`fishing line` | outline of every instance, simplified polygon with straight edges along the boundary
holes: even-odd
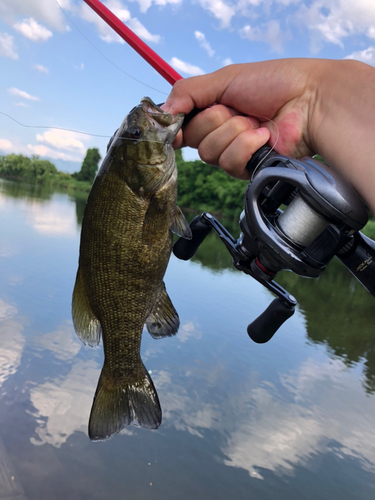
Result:
[[[257,172],[260,166],[264,161],[271,153],[275,148],[279,140],[280,134],[279,128],[275,122],[267,117],[260,115],[256,115],[260,118],[262,118],[270,122],[276,127],[277,133],[276,141],[275,142],[268,153],[263,157],[252,171],[251,180],[252,181],[256,172]]]
[[[85,132],[72,129],[55,126],[43,126],[29,125],[23,124],[11,116],[5,113],[0,111],[0,114],[5,116],[9,118],[18,124],[24,127],[29,128],[37,128],[54,129],[63,130],[90,136],[104,138],[109,138],[113,136],[105,135],[93,134]]]
[[[45,126],[27,125],[23,124],[11,116],[5,113],[0,111],[0,114],[5,116],[9,118],[21,126],[28,128],[36,128],[55,129],[67,131],[95,137],[106,138],[111,138],[115,135],[103,135],[93,134],[85,132],[67,128],[51,126]],[[164,143],[164,141],[159,141],[142,138],[135,139],[131,138],[120,138],[120,137],[116,140],[122,140],[132,142],[143,142],[143,141],[159,143]]]
[[[69,21],[76,29],[86,40],[100,55],[116,68],[130,78],[139,83],[151,89],[164,95],[168,95],[168,94],[153,87],[147,84],[126,72],[121,68],[118,66],[113,62],[93,44],[71,19],[59,3],[58,0],[55,0],[61,10],[66,17]]]

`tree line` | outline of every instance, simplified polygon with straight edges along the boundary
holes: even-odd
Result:
[[[70,174],[59,171],[51,161],[41,159],[35,155],[30,158],[23,155],[10,154],[5,156],[0,156],[0,177],[53,186],[70,189],[77,189],[88,192],[95,177],[101,157],[97,148],[88,149],[79,172]]]
[[[237,217],[243,208],[243,200],[247,182],[232,178],[221,169],[207,164],[199,160],[191,161],[184,161],[181,150],[176,150],[176,161],[178,172],[178,203],[182,208],[224,214]],[[88,192],[95,177],[101,157],[98,148],[90,148],[87,152],[80,169],[77,173],[69,174],[58,171],[54,164],[47,160],[43,160],[36,156],[29,157],[12,154],[0,157],[0,176],[56,186],[58,187]],[[375,220],[370,220],[363,232],[375,240]]]
[[[220,169],[206,164],[200,160],[192,161],[184,161],[180,149],[176,153],[176,161],[178,172],[179,205],[201,211],[226,212],[240,211],[243,203],[243,195],[246,186],[245,182],[230,177]],[[84,190],[88,190],[94,179],[98,169],[98,165],[101,158],[97,148],[90,148],[87,152],[79,172],[71,174],[60,172],[51,161],[41,159],[37,156],[28,157],[21,155],[10,154],[5,156],[0,156],[0,176],[45,184],[57,185],[61,187],[74,185],[77,189],[81,186]]]

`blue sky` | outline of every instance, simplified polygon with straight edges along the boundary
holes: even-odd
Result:
[[[28,155],[37,154],[56,163],[61,170],[70,171],[78,170],[88,147],[98,147],[103,157],[108,139],[59,130],[53,127],[61,127],[110,137],[131,108],[146,94],[156,102],[163,102],[171,87],[147,63],[126,44],[81,0],[58,0],[70,20],[64,14],[55,0],[0,0],[0,111],[27,125],[47,126],[52,128],[24,128],[0,113],[0,154],[14,153]],[[184,77],[210,72],[228,64],[288,57],[354,58],[375,66],[375,0],[107,0],[105,4]],[[150,88],[130,78],[118,68],[154,88]],[[187,151],[185,157],[195,157],[195,152]]]

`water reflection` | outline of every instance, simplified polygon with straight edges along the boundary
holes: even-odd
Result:
[[[298,466],[308,467],[318,455],[332,452],[339,458],[352,457],[360,462],[362,469],[375,473],[375,430],[371,420],[375,410],[375,399],[366,397],[360,389],[359,382],[340,360],[322,363],[309,359],[297,369],[282,375],[276,383],[254,383],[253,377],[243,380],[236,394],[230,394],[228,406],[223,407],[215,400],[209,402],[190,387],[189,374],[178,381],[165,371],[153,372],[154,380],[162,399],[164,426],[187,432],[202,439],[208,439],[207,430],[218,432],[221,436],[221,451],[225,456],[223,463],[228,466],[244,469],[254,478],[263,479],[262,470],[269,470],[281,475],[292,475]],[[276,386],[279,381],[286,390],[282,396]],[[220,383],[210,386],[212,392],[220,391]],[[217,382],[229,376],[228,372],[223,372]]]
[[[33,415],[37,424],[35,431],[37,437],[32,436],[29,441],[35,445],[49,444],[58,448],[64,444],[73,433],[78,432],[87,433],[87,426],[92,400],[100,370],[100,366],[94,361],[84,361],[80,360],[73,364],[71,369],[66,377],[58,377],[32,388],[30,392],[30,400],[35,409]]]
[[[347,366],[351,366],[364,360],[363,368],[365,377],[364,386],[369,393],[373,393],[375,389],[375,300],[338,260],[334,258],[325,271],[318,279],[310,279],[302,278],[290,272],[283,271],[276,277],[278,282],[297,298],[300,309],[305,313],[307,324],[307,336],[314,343],[324,344],[332,355],[339,356]],[[193,260],[214,270],[222,270],[227,268],[236,272],[233,267],[230,255],[216,234],[212,231],[199,249]],[[233,222],[232,234],[238,236],[238,230]]]
[[[2,235],[10,250],[0,257],[0,268],[3,278],[0,283],[0,468],[7,449],[28,499],[53,498],[123,499],[125,490],[128,498],[173,499],[177,496],[182,500],[216,498],[246,500],[250,496],[259,500],[301,498],[312,500],[372,500],[375,494],[374,363],[373,327],[375,313],[372,299],[338,262],[332,264],[319,280],[305,280],[288,273],[280,274],[280,282],[298,298],[301,307],[268,345],[256,346],[246,336],[246,325],[271,299],[271,295],[242,273],[227,270],[215,251],[215,245],[224,246],[215,238],[206,246],[204,259],[198,252],[196,261],[185,263],[172,258],[165,281],[182,321],[177,337],[155,341],[144,331],[142,343],[142,355],[156,385],[163,411],[163,424],[156,432],[131,426],[107,443],[91,443],[87,435],[88,418],[103,359],[102,348],[92,349],[83,346],[74,334],[70,318],[70,302],[78,254],[78,234],[39,232],[28,215],[30,207],[43,204],[50,213],[66,214],[72,228],[77,224],[78,206],[69,196],[54,195],[48,200],[8,197],[2,190],[0,212]]]
[[[310,359],[303,363],[300,368],[281,377],[281,381],[288,392],[282,399],[276,387],[259,387],[251,389],[247,395],[256,408],[247,421],[240,422],[230,436],[225,452],[228,456],[227,465],[246,468],[252,476],[262,478],[259,469],[269,469],[282,474],[291,473],[296,466],[308,467],[310,462],[319,454],[333,452],[340,458],[351,456],[359,460],[364,469],[375,473],[375,450],[374,446],[375,430],[369,417],[375,410],[375,398],[367,398],[360,390],[359,383],[341,361],[337,360],[331,363],[318,363]],[[358,408],[362,408],[361,416],[358,415]]]
[[[55,191],[53,187],[46,185],[42,185],[34,183],[27,184],[22,182],[14,181],[8,181],[0,178],[0,193],[7,197],[16,198],[20,198],[29,201],[36,199],[40,201],[44,200],[47,201],[51,199]]]
[[[0,387],[2,387],[7,379],[13,375],[17,370],[20,363],[25,341],[22,333],[23,329],[23,325],[14,319],[17,313],[17,309],[13,306],[0,298]]]
[[[306,280],[288,273],[281,274],[278,281],[290,291],[297,299],[306,316],[308,338],[313,342],[325,345],[331,355],[338,356],[347,366],[351,366],[364,360],[363,368],[365,377],[364,386],[369,393],[374,392],[375,388],[375,300],[350,274],[337,260],[333,260],[323,275],[318,280]]]

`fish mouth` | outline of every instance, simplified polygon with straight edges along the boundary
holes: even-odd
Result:
[[[142,109],[151,120],[153,123],[153,125],[159,128],[167,128],[176,135],[182,125],[184,116],[182,113],[178,114],[174,116],[171,114],[166,112],[157,105],[148,97],[144,97],[141,101],[141,105]]]

